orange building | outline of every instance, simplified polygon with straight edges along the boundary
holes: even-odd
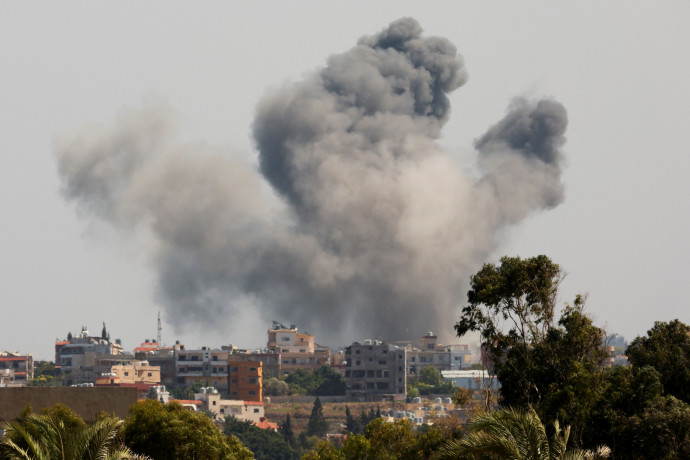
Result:
[[[228,360],[229,378],[229,391],[230,399],[237,400],[254,401],[263,402],[262,383],[262,374],[263,368],[261,361],[232,361]]]

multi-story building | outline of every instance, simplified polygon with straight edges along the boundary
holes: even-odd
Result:
[[[450,345],[440,345],[437,341],[437,337],[431,332],[429,332],[420,339],[420,343],[416,346],[410,345],[406,346],[407,352],[407,372],[408,376],[413,377],[418,375],[422,368],[429,366],[435,367],[438,371],[447,370],[459,370],[467,368],[471,366],[471,353],[468,346],[460,344]]]
[[[245,350],[239,350],[231,355],[230,356],[230,360],[235,361],[258,361],[262,363],[262,373],[264,377],[269,378],[269,377],[276,378],[281,377],[281,358],[280,353],[273,352],[269,350],[257,350],[253,351]]]
[[[345,376],[346,394],[348,398],[365,400],[369,401],[373,400],[390,399],[400,400],[406,398],[406,348],[396,346],[373,340],[366,340],[362,343],[356,342],[345,349],[346,364]]]
[[[271,352],[280,354],[280,371],[284,375],[294,372],[296,369],[313,370],[317,369],[329,363],[330,357],[330,348],[315,343],[314,336],[306,333],[299,333],[296,326],[292,324],[289,328],[278,323],[274,322],[272,328],[268,330],[268,338],[267,347]]]
[[[8,385],[21,386],[25,385],[33,378],[34,370],[33,358],[31,354],[21,355],[17,352],[9,352],[0,352],[0,373],[3,383]]]
[[[81,333],[64,341],[58,341],[55,346],[56,356],[56,365],[60,370],[60,377],[62,385],[68,386],[73,384],[93,382],[93,379],[102,373],[109,372],[107,360],[116,356],[115,360],[120,361],[134,358],[122,356],[122,346],[118,343],[113,343],[107,338],[89,336],[86,328],[82,327]]]
[[[182,345],[179,349],[174,349],[175,363],[175,383],[179,385],[189,385],[194,382],[199,381],[205,381],[216,388],[220,391],[224,392],[228,392],[228,360],[229,354],[228,350],[211,349],[207,347],[203,347],[198,350],[185,350]]]
[[[161,347],[158,343],[146,341],[133,350],[136,358],[148,361],[150,365],[160,367],[161,382],[163,385],[172,386],[176,384],[176,369],[175,350],[184,350],[184,346],[178,340],[173,347]]]
[[[229,374],[229,394],[231,399],[236,399],[248,401],[263,401],[262,384],[262,361],[238,361],[230,359],[228,362]]]

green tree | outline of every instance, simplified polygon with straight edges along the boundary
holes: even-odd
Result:
[[[676,319],[668,323],[664,322],[656,322],[653,328],[648,331],[646,337],[637,337],[628,347],[626,353],[631,364],[636,367],[653,366],[660,374],[662,384],[666,393],[684,401],[690,404],[690,327]]]
[[[202,458],[207,460],[252,459],[254,455],[234,436],[224,436],[210,419],[203,414],[186,410],[178,403],[163,404],[153,399],[137,402],[130,410],[130,414],[125,421],[123,433],[126,445],[137,452],[143,453],[155,460],[175,459],[180,460],[193,460]]]
[[[269,396],[280,396],[288,394],[289,388],[288,384],[284,381],[272,377],[264,380],[263,387],[264,395]]]
[[[259,428],[255,426],[249,421],[240,421],[231,416],[225,417],[225,424],[223,432],[227,435],[235,435],[247,448],[251,450],[257,460],[295,460],[300,458],[300,452],[297,450],[280,434],[273,431]]]
[[[287,414],[285,420],[279,428],[279,432],[288,445],[293,447],[297,445],[296,440],[292,426],[290,414]]]
[[[31,414],[17,421],[5,424],[6,436],[0,439],[0,458],[6,459],[61,460],[76,460],[143,459],[147,457],[134,454],[131,450],[122,444],[118,437],[118,432],[122,423],[119,419],[108,417],[100,419],[88,426],[79,418],[80,423],[71,423],[60,416],[62,409],[37,415]]]
[[[600,399],[603,386],[603,363],[607,355],[603,348],[604,332],[595,326],[584,312],[584,298],[577,296],[573,305],[564,307],[558,324],[554,324],[558,286],[563,277],[559,266],[544,255],[528,259],[503,257],[499,266],[487,264],[471,279],[471,289],[468,293],[468,305],[463,309],[460,321],[455,326],[459,335],[471,331],[479,331],[483,340],[483,346],[489,356],[486,364],[497,376],[501,384],[500,404],[526,410],[533,406],[544,420],[558,420],[572,427],[573,438],[578,445],[582,445],[582,434],[588,419]]]
[[[562,430],[556,420],[554,425],[551,437],[535,411],[523,411],[511,409],[504,409],[478,415],[468,425],[469,434],[458,440],[451,440],[440,449],[437,458],[441,460],[462,458],[473,459],[528,459],[532,460],[581,459],[599,459],[608,458],[610,450],[604,446],[595,451],[567,450],[570,431],[569,426]]]
[[[311,414],[306,429],[306,435],[311,436],[324,437],[328,433],[329,423],[325,419],[323,413],[323,408],[320,399],[317,397],[314,402]]]
[[[348,406],[346,406],[346,419],[345,434],[360,434],[363,432],[363,428],[358,420],[352,415]]]

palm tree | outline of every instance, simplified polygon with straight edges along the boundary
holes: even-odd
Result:
[[[91,425],[71,431],[65,425],[63,421],[56,417],[48,415],[32,415],[27,416],[20,422],[10,422],[5,425],[6,434],[4,438],[0,439],[0,458],[11,460],[19,459],[26,460],[143,460],[148,457],[136,455],[127,447],[117,442],[117,433],[123,421],[113,418],[107,418],[99,420]]]
[[[475,460],[587,460],[607,459],[611,450],[607,447],[603,446],[594,451],[574,449],[566,450],[571,427],[561,429],[557,420],[554,424],[554,434],[549,439],[543,424],[533,408],[526,412],[510,408],[478,415],[469,423],[469,433],[459,440],[451,440],[440,449],[438,458],[442,460],[460,459]]]

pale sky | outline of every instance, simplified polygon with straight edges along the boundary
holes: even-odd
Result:
[[[123,107],[137,107],[145,97],[163,99],[176,113],[182,139],[221,145],[255,160],[251,129],[256,104],[266,91],[320,69],[330,55],[350,49],[361,36],[374,34],[398,18],[408,16],[418,19],[426,34],[449,38],[464,58],[469,81],[450,95],[452,112],[440,142],[459,164],[472,169],[476,155],[471,143],[502,116],[511,98],[553,96],[568,110],[564,204],[553,210],[541,212],[507,232],[489,263],[504,255],[548,255],[569,273],[561,292],[564,301],[581,291],[589,294],[587,310],[598,324],[631,340],[657,322],[678,318],[690,324],[688,275],[690,255],[690,186],[686,178],[690,167],[690,89],[690,3],[684,1],[652,2],[457,2],[294,2],[78,2],[0,2],[0,202],[2,206],[0,288],[2,311],[0,350],[15,350],[52,360],[54,340],[86,326],[97,335],[103,322],[128,350],[156,334],[156,315],[166,310],[155,301],[156,280],[149,258],[142,252],[142,236],[108,228],[85,218],[61,197],[53,140],[90,123],[110,123]],[[163,341],[169,344],[179,339],[190,347],[232,343],[245,348],[265,345],[268,318],[255,318],[253,325],[240,324],[231,317],[219,317],[222,332],[174,331],[164,320]],[[411,330],[412,339],[426,332]]]

